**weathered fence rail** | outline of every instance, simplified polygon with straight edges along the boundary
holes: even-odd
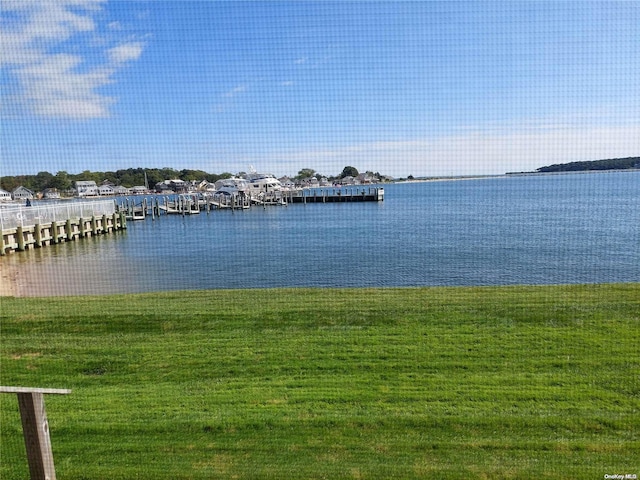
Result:
[[[3,230],[20,226],[25,227],[32,226],[38,224],[51,223],[52,221],[63,222],[68,219],[79,218],[83,218],[100,217],[104,215],[111,215],[116,212],[116,206],[114,200],[104,200],[100,201],[80,202],[68,202],[45,205],[46,204],[35,204],[31,206],[17,205],[9,205],[0,207],[0,229]]]
[[[34,247],[38,248],[43,246],[109,232],[126,228],[126,220],[123,214],[117,212],[115,203],[111,200],[104,201],[75,202],[47,205],[19,206],[1,206],[0,211],[0,229],[2,233],[0,240],[0,255],[15,251],[21,251]]]
[[[0,386],[0,393],[12,393],[17,395],[30,474],[31,480],[55,480],[56,476],[49,432],[49,427],[44,402],[44,394],[69,394],[72,390],[62,389],[28,388],[22,387]]]

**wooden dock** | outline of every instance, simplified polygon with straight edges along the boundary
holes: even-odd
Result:
[[[0,256],[8,253],[46,246],[121,230],[126,228],[126,219],[124,214],[116,212],[115,203],[111,200],[99,202],[75,202],[64,205],[60,204],[41,206],[8,206],[0,209],[0,224],[2,232],[0,243]]]
[[[154,219],[162,214],[167,215],[190,215],[217,210],[244,210],[257,206],[265,208],[269,206],[286,206],[290,204],[354,202],[384,202],[384,189],[380,187],[369,187],[355,186],[345,188],[335,187],[311,189],[300,189],[269,193],[255,198],[239,195],[207,194],[185,194],[165,196],[153,196],[141,199],[125,198],[118,204],[118,211],[124,213],[127,220],[142,220],[150,216]]]
[[[248,209],[254,206],[286,206],[290,204],[357,202],[380,202],[384,200],[384,188],[353,186],[290,190],[270,193],[257,198],[238,195],[212,195],[186,194],[167,197],[152,196],[139,199],[124,196],[117,205],[118,200],[99,200],[84,202],[70,201],[47,205],[43,204],[29,206],[11,205],[0,207],[0,229],[2,233],[0,240],[0,255],[36,248],[125,229],[127,220],[143,220],[150,216],[154,219],[164,214],[194,215],[203,211]]]
[[[330,203],[353,202],[379,202],[384,201],[384,189],[381,187],[350,187],[346,188],[321,188],[288,192],[284,192],[284,196],[287,202],[292,204],[299,203],[305,204],[308,203]]]

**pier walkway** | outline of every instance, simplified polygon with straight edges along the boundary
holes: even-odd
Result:
[[[288,203],[327,203],[350,202],[359,202],[368,201],[379,202],[384,200],[384,189],[381,187],[355,187],[337,188],[317,188],[283,192],[283,196]]]
[[[0,228],[2,235],[0,241],[0,256],[15,251],[21,251],[31,248],[39,248],[49,245],[119,230],[126,228],[126,220],[123,214],[117,212],[115,202],[111,200],[97,200],[99,201],[77,202],[71,201],[52,204],[48,205],[40,204],[30,206],[16,205],[3,205],[0,209]]]
[[[128,220],[142,220],[149,216],[154,218],[162,214],[192,215],[204,211],[248,209],[252,207],[285,206],[292,204],[353,202],[379,202],[384,201],[384,189],[380,187],[370,187],[354,186],[352,187],[329,187],[306,189],[287,190],[265,193],[254,198],[237,194],[231,195],[201,193],[177,194],[167,196],[155,195],[137,200],[133,197],[123,198],[118,204],[117,210],[125,215]]]

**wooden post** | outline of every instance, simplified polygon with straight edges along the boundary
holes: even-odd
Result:
[[[35,247],[41,247],[42,245],[42,228],[40,224],[36,223],[34,227],[34,243]]]
[[[66,221],[65,225],[66,241],[70,241],[74,239],[71,220],[69,217]]]
[[[16,230],[17,242],[19,252],[20,251],[24,251],[25,249],[25,242],[24,238],[23,227],[22,226],[18,226]]]
[[[51,241],[53,244],[57,244],[59,239],[58,234],[58,227],[57,223],[54,219],[51,223]]]
[[[44,401],[44,394],[69,394],[72,390],[13,387],[0,387],[0,393],[13,393],[17,394],[30,473],[31,480],[56,480],[49,430]]]

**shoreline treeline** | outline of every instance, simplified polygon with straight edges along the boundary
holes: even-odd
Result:
[[[629,157],[625,158],[620,158],[600,160],[590,161],[580,161],[561,164],[556,164],[542,167],[537,169],[536,172],[544,173],[555,172],[585,171],[596,170],[608,170],[629,169],[640,168],[640,157]]]
[[[12,191],[19,186],[23,186],[33,191],[42,191],[47,188],[54,188],[60,191],[66,191],[72,189],[76,181],[94,181],[99,185],[106,181],[114,184],[130,187],[137,185],[153,185],[167,179],[178,179],[186,181],[195,180],[206,180],[212,183],[220,179],[231,177],[231,173],[214,174],[199,170],[186,169],[180,170],[169,168],[130,168],[115,171],[97,172],[86,170],[77,174],[72,174],[65,171],[59,171],[55,175],[46,171],[33,175],[3,176],[0,180],[0,188],[8,191]]]
[[[187,182],[192,181],[206,181],[213,183],[221,179],[232,177],[234,174],[227,172],[217,174],[195,169],[187,169],[177,170],[170,168],[142,168],[138,167],[113,171],[98,171],[94,172],[87,170],[76,174],[72,174],[65,171],[59,171],[55,175],[46,171],[40,172],[35,175],[28,175],[6,176],[0,177],[0,188],[10,192],[20,186],[25,187],[37,193],[46,189],[55,189],[61,192],[68,191],[73,188],[76,181],[95,181],[98,186],[106,182],[127,187],[148,185],[152,186],[169,179],[179,179]],[[359,171],[354,167],[348,166],[343,169],[342,173],[335,177],[328,177],[329,179],[342,178],[348,175],[357,176]],[[306,168],[299,171],[295,179],[321,175],[313,169]],[[380,173],[373,174],[380,178]]]

